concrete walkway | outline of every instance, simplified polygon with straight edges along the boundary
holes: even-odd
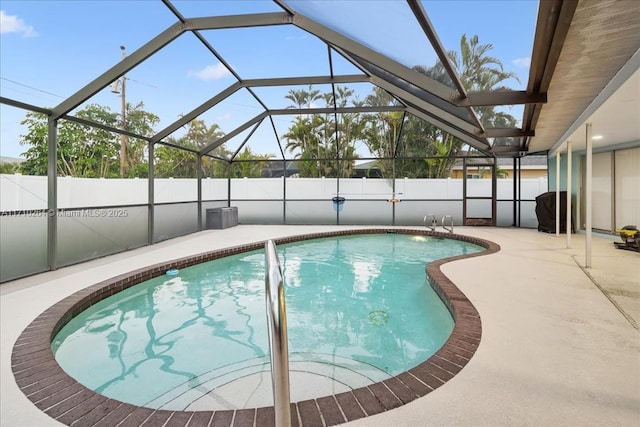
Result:
[[[584,240],[582,235],[573,235],[572,249],[565,249],[565,238],[529,230],[492,228],[459,228],[455,233],[472,235],[498,243],[503,249],[496,254],[447,264],[442,268],[478,309],[482,319],[483,335],[478,350],[467,366],[450,381],[425,397],[394,410],[350,423],[354,426],[523,426],[637,426],[640,422],[640,333],[636,327],[640,322],[640,254],[614,249],[612,239],[593,238],[593,268],[584,271]],[[55,302],[91,284],[146,265],[219,248],[288,235],[342,229],[335,226],[240,226],[229,229],[202,232],[132,251],[0,285],[0,426],[46,426],[61,425],[37,409],[18,389],[10,369],[10,357],[14,342],[25,327],[39,314]]]

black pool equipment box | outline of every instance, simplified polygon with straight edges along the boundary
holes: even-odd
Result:
[[[206,229],[224,229],[238,225],[238,211],[237,207],[224,207],[218,208],[206,209]]]

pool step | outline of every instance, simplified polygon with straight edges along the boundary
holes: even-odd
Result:
[[[173,389],[144,406],[172,410],[212,410],[239,409],[272,405],[272,387],[269,361],[265,356],[244,361],[208,372]],[[290,372],[291,400],[295,402],[342,392],[361,387],[389,378],[389,374],[373,366],[347,358],[326,354],[303,354],[295,353],[290,356]]]

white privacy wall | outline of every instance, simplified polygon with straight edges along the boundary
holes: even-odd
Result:
[[[203,216],[208,208],[225,206],[227,198],[231,194],[231,204],[238,207],[240,222],[249,223],[282,224],[285,220],[290,224],[336,224],[338,216],[331,198],[339,195],[347,199],[338,215],[341,224],[420,225],[427,214],[433,214],[439,219],[445,215],[452,215],[456,224],[461,224],[463,183],[461,179],[398,179],[394,181],[383,179],[288,178],[255,178],[221,179],[204,178],[202,182]],[[93,207],[143,205],[148,203],[148,179],[98,179],[62,177],[58,179],[58,209]],[[156,206],[155,240],[162,240],[192,231],[197,227],[197,206],[191,203],[197,201],[197,179],[157,178],[154,182],[154,203],[161,205],[173,203],[185,203],[182,207]],[[46,177],[16,175],[2,175],[0,209],[4,211],[16,211],[46,209],[47,182]],[[537,223],[534,198],[547,190],[547,179],[522,179],[521,226],[535,227]],[[498,208],[497,217],[498,225],[511,225],[513,221],[513,182],[509,180],[498,180],[497,188]],[[485,217],[490,215],[490,201],[471,200],[466,204],[469,217]],[[490,194],[492,181],[488,180],[469,180],[467,190],[469,196],[485,196]],[[389,199],[400,199],[401,203],[391,204]]]
[[[148,179],[106,179],[59,177],[57,184],[59,209],[108,206],[122,206],[148,203]],[[17,174],[13,175],[1,174],[0,179],[0,212],[42,209],[47,209],[47,177],[41,176],[28,176]],[[154,203],[167,203],[197,201],[197,179],[157,178],[154,182]],[[211,200],[226,199],[228,194],[228,179],[202,179],[203,200]]]
[[[338,194],[348,201],[381,201],[386,203],[393,198],[405,201],[458,201],[462,199],[463,188],[462,179],[395,179],[395,186],[392,180],[359,178],[344,179],[326,178],[287,178],[258,178],[218,179],[204,178],[202,182],[202,201],[226,200],[230,192],[232,201],[253,201],[266,200],[277,201],[316,200],[329,201]],[[139,205],[148,203],[148,179],[102,179],[59,177],[58,182],[58,209],[91,207]],[[47,178],[42,176],[2,175],[0,183],[0,212],[47,209]],[[154,180],[154,203],[159,204],[197,201],[197,179],[158,178]],[[547,178],[532,179],[523,179],[521,183],[522,200],[534,201],[536,196],[547,191]],[[469,180],[467,190],[469,196],[490,196],[491,180],[481,180]],[[497,180],[497,200],[511,200],[513,196],[513,183],[511,179]]]
[[[202,219],[205,226],[207,209],[227,206],[230,194],[230,205],[238,207],[239,223],[270,224],[340,224],[396,225],[422,225],[424,216],[432,213],[439,220],[444,215],[452,215],[457,226],[462,222],[462,179],[387,179],[283,178],[256,178],[220,179],[204,178],[202,182]],[[57,182],[58,199],[56,265],[62,266],[119,252],[147,244],[149,239],[148,179],[99,179],[60,177]],[[0,230],[0,282],[47,270],[47,176],[0,175]],[[196,179],[158,178],[154,180],[153,242],[198,231],[198,185]],[[547,179],[522,180],[522,199],[521,226],[537,227],[534,198],[547,190]],[[513,181],[498,180],[497,225],[511,226],[513,220]],[[637,189],[629,179],[637,160],[630,161],[630,166],[619,173],[624,183],[619,197],[629,201]],[[469,180],[469,195],[490,196],[491,180]],[[468,202],[469,216],[484,216],[488,203]],[[338,195],[346,199],[339,212],[331,199]],[[400,203],[391,203],[389,199],[399,199]]]
[[[0,174],[0,211],[4,212],[9,211],[22,210],[43,209],[47,209],[47,177],[37,176],[25,176],[18,174],[12,175]]]

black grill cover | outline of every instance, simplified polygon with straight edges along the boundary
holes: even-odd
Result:
[[[555,215],[556,215],[556,192],[546,192],[536,197],[536,206],[535,210],[538,221],[538,231],[550,233],[555,233],[556,229]],[[561,220],[560,225],[560,233],[566,233],[566,217],[567,213],[566,200],[566,191],[560,191],[560,216]],[[571,231],[573,234],[574,228],[573,219],[572,217]]]

